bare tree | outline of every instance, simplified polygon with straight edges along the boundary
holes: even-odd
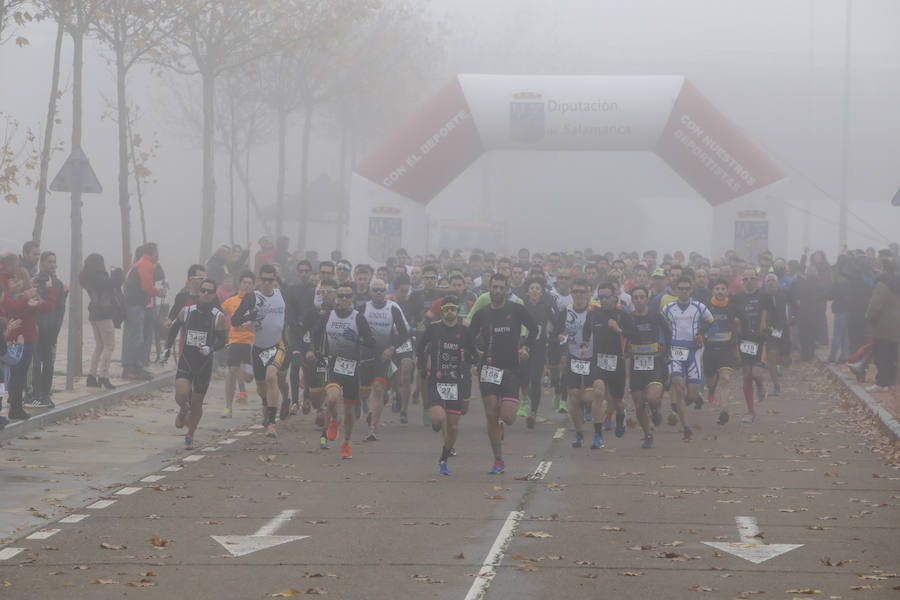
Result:
[[[33,178],[27,173],[35,168],[38,154],[35,136],[29,128],[24,132],[24,136],[20,136],[19,131],[20,123],[10,115],[0,112],[0,197],[9,203],[18,203],[18,197],[17,190],[20,186],[33,184]]]
[[[6,41],[3,36],[11,18],[17,24],[21,26],[33,20],[33,16],[26,8],[32,3],[28,0],[0,0],[0,44]],[[17,45],[23,46],[28,44],[28,39],[19,36],[16,41]]]

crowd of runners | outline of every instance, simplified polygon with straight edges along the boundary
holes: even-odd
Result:
[[[583,447],[586,426],[593,428],[590,449],[604,448],[608,434],[623,438],[629,411],[640,428],[642,448],[654,447],[654,430],[664,422],[680,428],[684,442],[693,439],[692,411],[713,405],[722,428],[735,417],[752,425],[758,403],[781,393],[780,381],[795,351],[809,361],[823,325],[830,289],[822,283],[816,255],[789,262],[763,251],[752,263],[731,252],[719,260],[684,254],[563,252],[533,253],[524,248],[512,257],[474,251],[444,252],[437,256],[411,257],[401,249],[382,266],[336,261],[299,260],[287,266],[270,263],[234,275],[238,292],[220,304],[216,285],[201,264],[190,267],[189,286],[174,305],[165,357],[180,338],[176,379],[177,428],[186,427],[185,447],[191,449],[217,355],[227,374],[222,418],[231,418],[236,389],[254,380],[267,436],[276,437],[276,424],[298,414],[312,414],[323,451],[339,438],[341,458],[350,459],[355,422],[366,422],[360,439],[378,441],[383,412],[388,407],[406,424],[410,404],[422,404],[423,423],[443,433],[438,470],[447,476],[462,418],[476,389],[483,403],[493,463],[488,473],[504,473],[502,444],[506,430],[521,416],[532,430],[540,414],[567,413],[574,428],[573,448]],[[886,285],[896,297],[896,248],[849,256],[872,266],[873,286]],[[894,386],[897,372],[876,355],[881,386]],[[849,350],[841,348],[838,360],[848,360]],[[553,402],[541,407],[544,394]]]

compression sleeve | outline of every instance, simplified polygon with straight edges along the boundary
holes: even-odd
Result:
[[[252,310],[254,308],[256,300],[256,294],[251,292],[244,295],[239,306],[237,308],[231,318],[232,326],[238,327],[253,319]]]

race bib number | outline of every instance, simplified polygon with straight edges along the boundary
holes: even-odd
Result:
[[[586,360],[582,360],[570,358],[570,370],[574,373],[580,375],[590,375],[590,362]]]
[[[342,375],[353,376],[355,373],[357,361],[355,360],[337,357],[334,366],[334,372]]]
[[[412,342],[411,340],[406,340],[403,344],[398,347],[395,352],[398,353],[405,353],[413,351]]]
[[[192,330],[187,330],[185,336],[185,345],[196,347],[201,347],[206,345],[207,336],[207,332]]]
[[[783,334],[783,330],[781,329],[772,329],[771,332],[771,336],[774,338],[778,339],[782,339]]]
[[[307,331],[304,335],[302,339],[302,342],[307,344],[311,343],[311,337],[309,332]]]
[[[751,356],[756,356],[760,345],[756,342],[746,340],[742,340],[739,345],[739,349],[741,353]]]
[[[317,374],[321,374],[323,375],[327,373],[327,369],[328,368],[323,365],[321,365],[316,367],[316,372]]]
[[[259,357],[260,361],[264,366],[268,366],[269,361],[274,357],[277,351],[277,346],[273,346],[259,353]]]
[[[492,366],[484,366],[481,371],[480,377],[480,381],[484,383],[489,383],[497,385],[502,384],[503,370]]]
[[[439,398],[445,401],[454,401],[458,400],[458,384],[454,383],[437,383],[436,388]]]
[[[617,367],[617,355],[598,354],[597,359],[597,366],[601,369],[605,371],[615,371]]]
[[[633,366],[635,371],[650,371],[654,369],[654,356],[650,355],[641,355],[639,356],[635,356],[633,360]]]
[[[684,361],[688,360],[690,352],[688,348],[680,347],[675,346],[671,350],[671,359],[674,361]]]

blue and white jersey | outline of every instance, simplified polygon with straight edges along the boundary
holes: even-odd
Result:
[[[694,338],[714,323],[714,318],[710,311],[703,303],[692,299],[685,306],[676,301],[671,302],[664,307],[662,314],[669,324],[672,331],[672,345],[692,348],[698,347]]]

